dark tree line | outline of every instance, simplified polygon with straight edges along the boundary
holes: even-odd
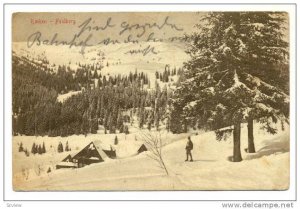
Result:
[[[79,86],[74,76],[75,72],[69,68],[71,67],[62,66],[58,66],[57,72],[53,72],[55,71],[49,67],[42,67],[26,59],[17,57],[18,56],[13,56],[13,62],[12,66],[13,70],[13,84],[14,90],[18,91],[18,88],[22,88],[22,85],[27,84],[34,84],[43,86],[49,89],[54,90],[58,93],[62,93],[67,92],[73,90],[79,90]]]
[[[165,68],[166,69],[162,72],[160,72],[156,71],[155,74],[156,79],[162,81],[160,82],[169,83],[167,82],[172,81],[171,78],[172,76],[179,75],[179,77],[182,73],[182,69],[180,68],[177,70],[176,68],[170,69],[169,65],[166,65]]]

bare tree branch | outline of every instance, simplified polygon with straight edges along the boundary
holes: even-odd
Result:
[[[163,146],[161,133],[159,132],[154,134],[150,132],[142,132],[140,133],[141,137],[142,142],[143,141],[150,152],[147,156],[148,157],[155,161],[158,165],[159,168],[163,169],[166,173],[168,176],[169,174],[168,170],[164,162],[162,155],[162,146]]]

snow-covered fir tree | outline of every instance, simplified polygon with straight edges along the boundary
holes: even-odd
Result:
[[[233,139],[234,143],[233,154],[233,161],[237,162],[242,160],[240,149],[240,139],[241,123],[249,122],[249,151],[254,152],[253,131],[253,120],[259,120],[264,123],[269,132],[274,133],[274,129],[271,124],[280,120],[288,120],[289,114],[289,96],[279,87],[288,86],[286,78],[287,72],[283,72],[281,67],[288,64],[288,46],[284,38],[284,28],[286,17],[286,13],[264,12],[224,12],[220,13],[209,13],[201,19],[200,24],[197,25],[198,31],[190,36],[192,41],[188,52],[192,58],[185,65],[185,69],[182,80],[175,92],[172,100],[173,114],[173,122],[171,119],[171,128],[176,125],[175,129],[181,128],[181,132],[186,125],[217,130],[229,126],[233,126]],[[284,84],[275,85],[279,82]]]

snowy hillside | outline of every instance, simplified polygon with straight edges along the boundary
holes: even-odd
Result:
[[[102,70],[103,74],[127,74],[131,71],[134,72],[135,70],[152,73],[164,70],[166,64],[171,66],[169,67],[181,67],[183,62],[187,60],[188,56],[185,52],[186,47],[183,43],[153,42],[143,42],[135,44],[131,43],[125,43],[106,45],[88,47],[85,51],[84,55],[80,54],[80,47],[72,47],[71,49],[67,46],[33,46],[32,48],[28,49],[25,42],[15,42],[13,45],[13,50],[17,56],[23,56],[40,63],[43,59],[47,58],[50,67],[61,65],[70,66],[71,69],[76,70],[79,63],[84,64],[104,65]],[[154,52],[145,53],[154,46]]]
[[[67,138],[55,137],[56,138],[16,136],[13,140],[13,165],[14,173],[13,184],[15,190],[146,190],[168,189],[175,190],[243,190],[252,189],[275,190],[284,190],[289,188],[289,130],[281,131],[275,135],[266,134],[256,123],[254,136],[258,153],[250,154],[243,151],[247,146],[247,137],[246,124],[244,124],[241,139],[242,154],[244,161],[238,163],[228,162],[228,157],[232,155],[232,140],[217,142],[214,131],[191,136],[194,143],[193,157],[195,162],[185,162],[185,147],[187,134],[163,134],[163,139],[168,143],[163,148],[163,158],[171,175],[167,176],[148,155],[149,151],[135,156],[129,145],[136,140],[140,140],[139,131],[127,135],[117,134],[120,143],[116,146],[113,145],[115,134],[102,135],[98,134],[83,136],[71,136]],[[56,153],[57,144],[61,141],[64,145],[67,140],[73,152],[77,151],[83,146],[96,139],[102,141],[104,146],[112,145],[117,149],[122,149],[126,154],[116,160],[110,159],[102,163],[98,163],[77,169],[54,169],[55,164],[63,159],[68,153]],[[33,142],[40,143],[45,142],[47,153],[43,155],[32,155],[25,157],[24,153],[17,152],[20,141],[29,151]],[[45,173],[50,166],[51,173]],[[127,149],[127,154],[123,149]]]

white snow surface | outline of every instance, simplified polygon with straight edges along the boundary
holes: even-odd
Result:
[[[58,102],[64,103],[63,102],[65,101],[70,97],[79,93],[81,93],[81,91],[71,91],[65,94],[59,94],[57,98]]]
[[[233,142],[231,138],[226,141],[217,141],[214,132],[199,132],[191,137],[194,144],[193,154],[194,162],[185,162],[185,149],[186,139],[189,134],[173,134],[165,132],[162,134],[165,145],[162,149],[162,155],[170,175],[166,175],[164,171],[158,167],[157,163],[148,157],[149,151],[136,155],[136,149],[141,143],[138,130],[128,135],[121,134],[95,134],[64,137],[51,137],[17,136],[13,138],[13,187],[15,191],[54,190],[161,190],[278,190],[285,190],[289,188],[289,128],[286,124],[285,131],[280,131],[275,135],[271,135],[260,129],[260,125],[255,123],[254,134],[257,153],[250,154],[243,151],[247,146],[247,124],[242,124],[241,146],[243,162],[229,162],[228,157],[232,155]],[[116,149],[118,159],[106,159],[105,162],[92,164],[78,169],[63,169],[55,170],[55,165],[71,153],[77,152],[93,140],[100,140],[102,147],[112,147]],[[20,142],[30,151],[33,142],[40,144],[45,142],[47,153],[42,155],[31,155],[27,158],[23,152],[18,152],[18,146]],[[60,141],[65,145],[67,140],[72,151],[68,152],[57,153],[57,146]],[[119,143],[114,146],[114,139],[117,135]],[[47,173],[50,167],[52,172]]]

